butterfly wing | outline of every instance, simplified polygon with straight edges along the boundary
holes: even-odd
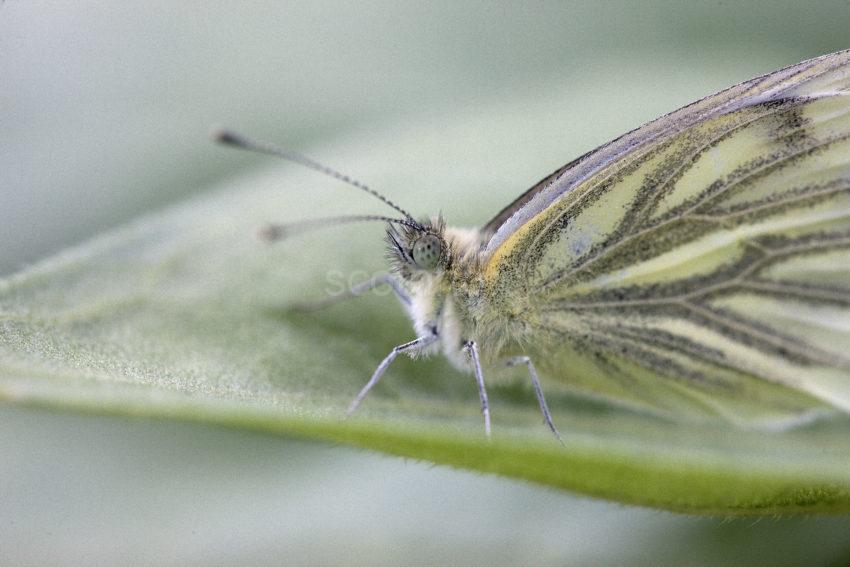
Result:
[[[511,328],[518,341],[527,342],[548,371],[576,387],[611,398],[680,415],[718,414],[743,422],[796,418],[833,407],[850,412],[850,49],[811,60],[734,86],[651,122],[576,160],[542,181],[485,226],[484,274],[489,305],[515,323]]]

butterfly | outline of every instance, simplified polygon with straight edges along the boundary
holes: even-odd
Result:
[[[412,339],[392,349],[350,405],[349,414],[355,410],[400,354],[443,354],[456,367],[475,376],[486,435],[491,436],[491,420],[483,367],[498,360],[526,367],[547,427],[560,439],[544,397],[538,372],[593,397],[677,419],[719,419],[743,426],[787,426],[834,412],[850,412],[850,49],[812,59],[730,87],[648,123],[566,164],[530,188],[478,230],[448,226],[440,216],[417,218],[367,186],[306,157],[223,130],[216,135],[220,142],[289,159],[341,180],[375,196],[402,216],[396,218],[377,215],[348,216],[272,227],[265,233],[271,240],[330,223],[384,221],[391,270],[323,303],[358,296],[379,285],[389,285],[413,323]]]

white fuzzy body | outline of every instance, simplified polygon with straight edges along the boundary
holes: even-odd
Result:
[[[407,309],[418,337],[426,337],[436,332],[438,340],[424,349],[419,354],[428,355],[440,352],[457,368],[464,371],[471,370],[469,358],[464,348],[465,341],[472,339],[470,324],[461,318],[456,307],[453,286],[447,285],[447,273],[427,273],[406,284],[411,302]],[[477,230],[446,227],[444,237],[452,252],[454,261],[461,265],[474,261],[479,253],[481,244],[480,234]]]
[[[429,336],[435,327],[439,340],[423,350],[419,354],[428,355],[442,352],[457,369],[469,370],[469,359],[463,351],[463,343],[468,338],[464,336],[464,327],[456,312],[453,299],[450,295],[444,298],[438,312],[436,308],[439,295],[439,285],[435,278],[431,278],[426,282],[418,282],[411,290],[411,305],[409,313],[416,333],[418,337]]]

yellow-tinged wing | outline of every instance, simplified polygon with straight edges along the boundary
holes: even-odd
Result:
[[[850,50],[814,59],[732,87],[654,121],[576,160],[530,190],[483,229],[490,239],[484,251],[488,304],[502,315],[508,314],[526,330],[520,337],[553,375],[583,390],[679,415],[718,414],[739,422],[794,420],[831,408],[850,411]]]

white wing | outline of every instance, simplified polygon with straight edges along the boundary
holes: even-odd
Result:
[[[850,412],[850,50],[814,59],[732,87],[647,124],[566,166],[533,188],[484,228],[492,236],[485,250],[488,303],[521,320],[530,333],[516,338],[543,346],[537,357],[549,361],[550,372],[581,389],[677,414],[718,413],[736,421],[769,420],[797,416],[831,407]]]

